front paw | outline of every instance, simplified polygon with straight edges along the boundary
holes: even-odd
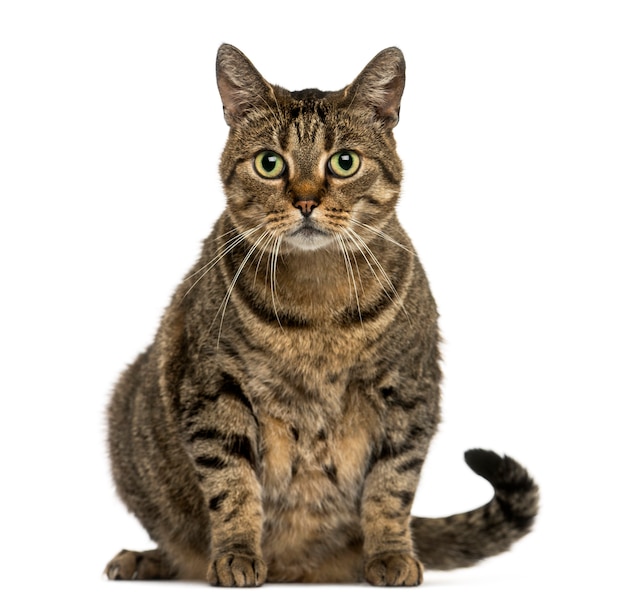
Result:
[[[375,556],[367,560],[365,566],[365,578],[370,584],[378,586],[416,586],[421,584],[423,580],[423,567],[421,563],[408,553],[388,553]]]
[[[244,587],[254,587],[262,585],[265,581],[267,576],[267,568],[265,563],[262,559],[257,557],[231,553],[226,553],[212,560],[208,570],[207,579],[211,585],[233,587],[231,586]]]

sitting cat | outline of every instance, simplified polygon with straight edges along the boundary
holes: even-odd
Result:
[[[214,585],[256,586],[268,581],[311,582],[369,582],[376,585],[419,585],[425,568],[446,569],[467,566],[504,550],[530,530],[538,507],[538,489],[525,470],[512,459],[481,450],[467,451],[466,463],[495,487],[495,498],[483,508],[438,520],[409,516],[423,463],[439,421],[440,378],[437,313],[424,271],[396,215],[402,172],[392,132],[398,120],[405,78],[403,54],[395,47],[381,51],[349,86],[334,93],[311,89],[293,92],[268,84],[239,49],[223,44],[217,55],[217,81],[230,131],[219,168],[228,204],[203,246],[201,257],[173,296],[154,341],[121,376],[108,410],[110,456],[118,493],[159,547],[144,553],[122,551],[106,567],[110,579],[206,579]]]

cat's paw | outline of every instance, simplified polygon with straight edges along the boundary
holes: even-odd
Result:
[[[387,553],[372,557],[366,561],[365,568],[365,578],[370,584],[378,586],[416,586],[421,584],[423,580],[423,567],[421,563],[408,553]]]
[[[110,561],[105,570],[105,575],[111,580],[139,580],[168,579],[172,577],[173,573],[163,554],[158,549],[144,552],[139,552],[123,550]]]
[[[267,576],[267,568],[265,562],[260,558],[252,556],[230,553],[226,553],[212,560],[208,570],[207,579],[211,585],[220,586],[254,587],[262,585],[265,581]]]

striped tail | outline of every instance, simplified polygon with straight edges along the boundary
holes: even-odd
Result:
[[[514,543],[530,531],[538,511],[539,495],[538,487],[525,469],[514,460],[506,456],[502,457],[493,452],[479,449],[466,451],[465,460],[472,470],[490,482],[494,488],[495,494],[492,500],[484,506],[468,512],[436,519],[412,517],[411,524],[413,540],[420,559],[426,568],[444,570],[471,566],[483,559],[506,551]]]

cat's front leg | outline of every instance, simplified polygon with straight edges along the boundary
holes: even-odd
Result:
[[[364,572],[366,580],[373,585],[419,585],[423,579],[423,568],[414,550],[409,526],[410,518],[410,510],[417,482],[417,464],[422,462],[421,458],[401,460],[389,458],[378,461],[368,476],[362,502],[362,521],[364,537]]]
[[[384,436],[373,459],[364,486],[361,517],[364,536],[364,578],[373,585],[412,586],[421,584],[423,580],[423,569],[413,545],[410,529],[410,511],[429,443],[435,431],[438,417],[437,390],[403,399],[396,389],[387,388],[384,392],[385,402],[387,406]]]
[[[207,507],[210,529],[210,560],[206,578],[212,585],[233,586],[259,586],[266,581],[267,569],[261,553],[262,517],[261,487],[258,476],[259,462],[257,423],[250,404],[239,386],[232,379],[225,379],[217,395],[200,395],[188,403],[181,414],[186,449],[193,464]]]

